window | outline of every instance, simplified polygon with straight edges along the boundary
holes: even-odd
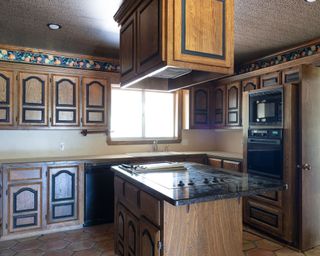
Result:
[[[179,93],[161,92],[138,90],[125,90],[117,88],[112,88],[111,95],[111,129],[110,133],[111,141],[117,142],[122,141],[143,141],[164,140],[179,140],[179,103]]]

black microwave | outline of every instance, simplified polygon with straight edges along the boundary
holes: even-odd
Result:
[[[269,89],[265,90],[253,91],[249,93],[249,124],[251,127],[256,126],[264,126],[283,127],[283,87],[279,87],[277,88]]]

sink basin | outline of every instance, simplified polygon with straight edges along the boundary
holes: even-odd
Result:
[[[134,153],[127,153],[127,155],[134,157],[153,156],[159,156],[176,155],[181,153],[175,152],[136,152]]]

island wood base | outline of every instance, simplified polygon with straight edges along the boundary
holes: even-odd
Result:
[[[115,177],[115,251],[117,255],[146,256],[242,256],[242,202],[238,199],[227,199],[193,204],[181,206],[175,206],[159,198],[153,196],[130,182],[119,177]]]

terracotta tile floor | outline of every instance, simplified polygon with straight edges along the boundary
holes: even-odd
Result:
[[[40,236],[23,239],[0,242],[0,256],[72,256],[115,256],[113,250],[114,245],[113,234],[113,224],[105,225],[91,227],[73,231],[56,233]],[[284,246],[259,237],[248,232],[244,232],[244,237],[243,245],[244,251],[243,255],[248,256],[320,256],[320,247],[316,248],[305,253],[305,254],[294,251]]]

